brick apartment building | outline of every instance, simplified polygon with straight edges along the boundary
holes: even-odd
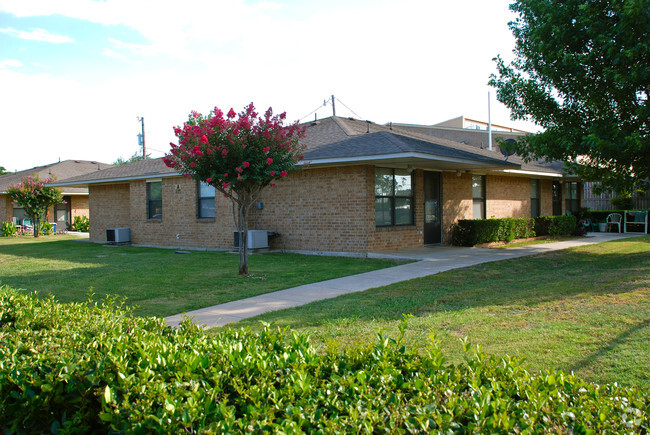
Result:
[[[41,179],[54,178],[59,182],[71,177],[75,177],[108,168],[112,165],[92,161],[74,160],[66,160],[0,176],[0,222],[6,221],[13,222],[18,225],[27,217],[23,209],[15,204],[6,193],[9,186],[21,184],[25,176],[33,176],[37,174]],[[83,187],[67,186],[63,189],[64,203],[51,207],[48,211],[47,218],[48,222],[57,224],[57,230],[69,230],[75,216],[89,216],[88,188]]]
[[[332,117],[306,124],[306,149],[303,168],[263,191],[257,207],[251,211],[249,229],[270,232],[270,248],[292,251],[365,254],[382,250],[419,247],[430,244],[449,243],[451,226],[459,219],[562,214],[567,209],[577,206],[570,191],[578,184],[561,170],[561,164],[526,164],[515,156],[506,159],[498,149],[490,150],[446,139],[348,118]],[[98,243],[107,242],[107,229],[130,228],[130,242],[137,245],[210,249],[232,249],[234,227],[231,203],[212,188],[182,176],[164,165],[161,158],[128,164],[68,179],[56,185],[88,188],[91,220],[90,240]],[[564,191],[569,192],[567,199],[561,200]]]

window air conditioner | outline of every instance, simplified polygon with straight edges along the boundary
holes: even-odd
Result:
[[[269,247],[268,240],[268,231],[264,230],[248,230],[248,236],[247,241],[248,249],[254,249],[267,248]],[[239,249],[239,232],[235,230],[234,235],[234,247]]]
[[[106,239],[108,243],[121,243],[130,242],[130,228],[126,227],[120,228],[112,228],[106,230]]]

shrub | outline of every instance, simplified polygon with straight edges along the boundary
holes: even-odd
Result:
[[[534,231],[538,236],[553,235],[551,236],[560,235],[567,235],[572,234],[577,224],[577,218],[574,216],[565,216],[543,216],[535,218]]]
[[[615,385],[597,386],[558,371],[530,375],[517,359],[488,357],[465,341],[466,361],[457,365],[447,364],[435,336],[426,352],[407,349],[402,342],[406,319],[400,329],[403,335],[395,340],[379,334],[375,346],[349,349],[343,353],[317,354],[303,334],[266,328],[260,333],[229,329],[210,335],[185,320],[177,330],[167,327],[162,319],[133,317],[129,309],[113,301],[64,304],[0,288],[0,425],[7,432],[142,432],[328,432],[555,432],[561,428],[570,433],[647,431],[650,400],[647,393]]]
[[[40,225],[41,225],[41,234],[45,235],[49,235],[54,233],[54,226],[50,223],[46,221],[42,221]]]
[[[18,231],[17,227],[12,223],[12,222],[4,221],[0,227],[0,235],[7,237],[16,235]]]
[[[72,228],[74,231],[83,232],[88,232],[89,230],[89,218],[86,216],[83,215],[79,216],[75,216],[73,221]]]
[[[505,241],[509,242],[515,239],[534,237],[534,220],[529,218],[507,218],[493,219],[459,220],[452,228],[452,244],[462,246],[473,246],[479,244],[492,242]]]
[[[623,210],[631,210],[635,208],[635,201],[631,196],[627,195],[623,195],[621,196],[617,196],[610,199],[610,203],[612,204],[613,208]]]

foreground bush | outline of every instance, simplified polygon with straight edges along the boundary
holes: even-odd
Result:
[[[553,235],[551,236],[560,235],[568,235],[573,233],[577,223],[577,218],[574,216],[559,215],[561,216],[542,216],[534,219],[534,230],[537,236]]]
[[[465,345],[467,360],[459,365],[447,364],[434,338],[425,353],[405,349],[401,339],[393,340],[380,335],[374,347],[349,350],[342,354],[317,354],[303,335],[265,329],[260,333],[227,329],[211,336],[185,321],[178,330],[167,328],[161,319],[133,317],[127,309],[115,303],[62,304],[0,289],[0,427],[9,433],[16,432],[166,432],[323,432],[332,433],[363,432],[546,432],[550,433],[647,432],[650,401],[647,394],[618,386],[587,384],[573,376],[554,371],[532,376],[516,360],[491,358]]]
[[[459,246],[472,246],[485,243],[504,241],[509,242],[515,239],[535,237],[534,224],[533,218],[502,218],[498,219],[492,218],[488,219],[459,220],[452,228],[452,232],[453,244]]]

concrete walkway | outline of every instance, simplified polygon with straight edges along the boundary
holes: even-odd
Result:
[[[369,258],[393,258],[419,260],[412,263],[341,278],[309,284],[197,310],[168,317],[165,319],[170,326],[177,326],[184,316],[193,317],[195,323],[209,327],[221,326],[264,313],[304,305],[316,301],[331,298],[350,293],[358,292],[416,278],[427,276],[450,270],[483,263],[521,257],[574,247],[643,235],[642,233],[596,233],[589,233],[587,237],[575,240],[533,245],[518,248],[496,249],[438,246],[369,254]]]

